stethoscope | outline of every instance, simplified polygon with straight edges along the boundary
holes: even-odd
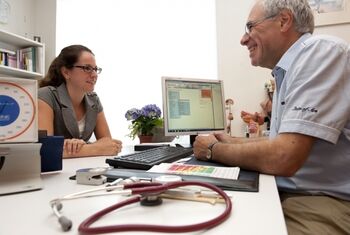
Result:
[[[106,208],[90,216],[81,223],[78,229],[80,234],[96,234],[116,232],[133,231],[164,232],[172,233],[191,232],[199,230],[208,229],[218,225],[228,218],[232,210],[232,205],[230,197],[222,190],[214,185],[208,183],[192,181],[179,181],[180,176],[160,176],[164,178],[154,182],[141,182],[136,177],[132,177],[122,185],[118,184],[122,180],[120,179],[106,186],[71,194],[51,200],[50,203],[54,213],[57,217],[63,231],[69,231],[72,226],[72,221],[62,214],[62,201],[74,199],[107,195],[117,195],[134,196]],[[134,224],[114,225],[94,227],[89,227],[95,222],[108,213],[133,203],[139,202],[145,206],[154,206],[162,203],[161,194],[165,193],[177,188],[186,186],[199,186],[210,190],[221,196],[225,203],[225,210],[219,215],[207,221],[189,225],[172,226],[158,225]],[[104,191],[106,192],[94,193],[99,191]],[[164,184],[164,179],[166,180]]]

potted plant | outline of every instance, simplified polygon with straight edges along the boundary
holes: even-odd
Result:
[[[154,131],[156,127],[163,127],[163,119],[161,116],[161,110],[157,105],[153,104],[148,104],[140,109],[134,108],[128,110],[125,115],[126,119],[132,123],[129,126],[130,133],[128,136],[135,140],[136,135],[140,138],[140,143],[147,142],[152,142],[153,134],[154,136]]]

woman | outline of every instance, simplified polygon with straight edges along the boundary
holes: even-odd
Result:
[[[51,64],[47,75],[40,83],[40,87],[38,92],[39,130],[46,130],[48,135],[59,135],[65,138],[64,144],[63,157],[76,157],[106,155],[116,155],[121,151],[122,143],[118,140],[112,139],[111,135],[103,110],[102,106],[97,95],[93,90],[99,74],[102,69],[96,66],[95,57],[91,50],[84,46],[80,45],[72,45],[63,49],[59,55]],[[97,141],[91,144],[87,144],[93,132]]]

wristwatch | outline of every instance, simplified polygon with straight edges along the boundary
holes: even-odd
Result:
[[[212,160],[212,155],[213,157],[212,152],[212,148],[213,148],[215,144],[219,143],[219,141],[216,141],[208,145],[208,149],[206,158],[209,160]]]

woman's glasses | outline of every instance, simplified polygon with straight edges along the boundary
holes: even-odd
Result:
[[[88,73],[92,73],[94,71],[98,74],[100,74],[102,72],[102,68],[96,67],[98,66],[94,67],[93,67],[89,65],[74,65],[76,66],[72,66],[74,67],[82,69],[84,72]]]

